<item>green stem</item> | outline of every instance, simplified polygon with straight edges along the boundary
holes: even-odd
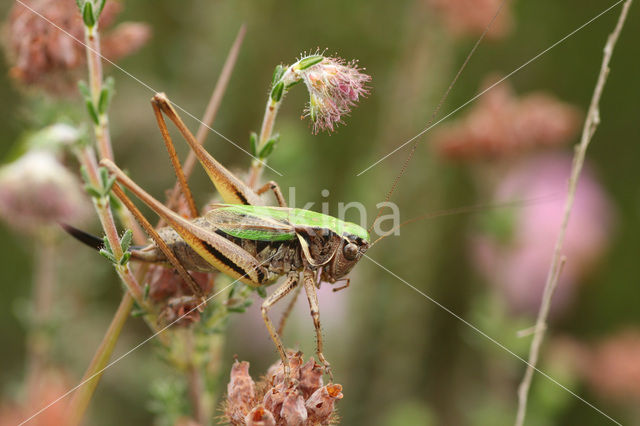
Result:
[[[134,300],[130,294],[126,292],[123,297],[118,308],[104,337],[82,379],[83,385],[77,389],[70,406],[70,419],[68,425],[73,426],[79,425],[85,413],[103,372],[107,365],[125,323],[134,304]]]
[[[257,152],[259,153],[266,143],[271,137],[273,133],[274,124],[284,95],[280,100],[276,102],[270,96],[268,99],[262,124],[257,146]],[[254,159],[251,165],[249,176],[247,182],[250,187],[255,188],[259,182],[265,165],[266,159]]]

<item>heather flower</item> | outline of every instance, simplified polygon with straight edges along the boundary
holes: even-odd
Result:
[[[37,86],[53,94],[62,94],[75,93],[80,67],[86,63],[85,47],[75,40],[84,41],[84,25],[75,0],[24,0],[25,4],[65,31],[64,32],[16,1],[8,17],[6,45],[7,53],[11,64],[10,75],[23,84],[30,86]],[[146,24],[136,23],[122,24],[106,34],[102,40],[102,53],[107,59],[115,61],[136,51],[147,41],[150,35],[150,29]],[[122,7],[120,3],[108,0],[98,22],[101,27],[106,28],[112,24]]]
[[[304,56],[284,71],[279,80],[273,84],[276,88],[281,82],[285,90],[301,80],[306,85],[310,98],[303,114],[311,119],[314,134],[324,130],[330,132],[334,131],[336,125],[343,123],[342,117],[348,115],[361,97],[365,96],[370,92],[366,84],[372,79],[369,75],[362,73],[363,69],[357,66],[357,61],[346,62],[342,59],[315,54]]]
[[[476,267],[504,299],[513,312],[536,314],[539,307],[554,244],[561,225],[565,200],[564,194],[571,167],[571,159],[565,155],[543,155],[532,159],[508,172],[495,191],[494,200],[524,200],[540,198],[539,200],[507,210],[501,209],[487,214],[483,231],[472,238],[472,259]],[[576,292],[581,281],[593,268],[604,253],[609,243],[613,219],[612,208],[604,190],[587,166],[583,171],[576,193],[572,215],[568,225],[563,252],[567,257],[553,301],[552,312],[558,313],[568,306]]]
[[[66,372],[51,368],[44,371],[36,377],[34,382],[27,387],[25,400],[20,404],[16,404],[12,402],[4,402],[0,403],[0,426],[13,426],[22,422],[36,411],[56,400],[67,391],[73,385]],[[34,418],[28,423],[35,426],[54,426],[67,424],[70,420],[69,399],[62,399]]]
[[[577,134],[580,116],[575,107],[557,100],[550,95],[542,93],[532,93],[519,99],[515,97],[511,88],[503,82],[483,95],[464,119],[436,131],[434,135],[434,142],[443,156],[450,158],[469,160],[511,157],[537,149],[557,146],[571,141]]]
[[[287,381],[284,373],[284,369],[281,362],[272,365],[263,379],[255,385],[249,374],[247,362],[236,362],[232,368],[225,407],[225,419],[233,425],[273,426],[278,425],[308,425],[331,424],[336,423],[335,402],[343,397],[341,385],[335,384],[323,385],[322,376],[322,367],[312,358],[304,364],[301,352],[288,351],[292,380]]]
[[[581,361],[577,363],[578,372],[594,391],[606,399],[628,402],[636,405],[640,403],[640,331],[636,329],[630,329],[618,333],[590,347],[586,345],[575,346],[578,350],[574,359]]]
[[[10,225],[21,229],[32,230],[59,222],[77,222],[83,219],[89,211],[87,199],[77,178],[59,162],[53,153],[43,150],[35,150],[29,152],[14,162],[0,168],[0,216]]]
[[[439,13],[447,29],[457,36],[478,35],[482,34],[489,23],[498,10],[501,0],[427,0],[428,4]],[[510,3],[506,3],[487,32],[487,37],[495,39],[502,38],[507,35],[512,26],[512,20],[510,11],[508,9]]]

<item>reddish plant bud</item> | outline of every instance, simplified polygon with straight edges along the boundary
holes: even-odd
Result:
[[[254,402],[255,398],[255,384],[249,373],[249,362],[238,362],[237,359],[232,368],[230,376],[230,381],[227,387],[227,401],[225,414],[233,424],[243,424],[234,422],[242,422],[251,410],[251,406]]]
[[[332,424],[336,422],[335,402],[343,397],[341,385],[333,384],[322,387],[322,367],[312,359],[303,365],[301,352],[287,351],[294,376],[286,382],[281,362],[272,365],[263,380],[254,386],[246,386],[247,382],[253,384],[248,374],[249,363],[235,363],[232,369],[225,409],[225,420],[234,425],[306,426]]]
[[[302,392],[304,397],[307,398],[323,385],[323,366],[319,364],[311,357],[308,362],[303,365],[300,370],[299,388]]]
[[[254,407],[252,411],[246,416],[244,420],[247,426],[275,426],[276,422],[273,415],[270,411],[266,410],[264,406],[260,405]]]
[[[309,414],[309,420],[315,422],[312,424],[320,423],[322,424],[328,421],[334,412],[334,405],[335,401],[343,398],[342,390],[342,386],[338,384],[330,384],[315,391],[307,400],[305,404],[307,410]]]
[[[282,405],[280,415],[285,424],[292,426],[300,426],[305,425],[308,417],[307,411],[305,407],[305,400],[296,390],[290,389],[287,393]]]

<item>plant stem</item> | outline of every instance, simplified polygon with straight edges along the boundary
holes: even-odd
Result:
[[[135,302],[148,311],[150,307],[144,299],[142,289],[128,265],[122,265],[116,264],[115,269],[127,289],[107,331],[103,340],[97,350],[82,380],[91,379],[83,386],[76,391],[70,408],[71,418],[69,425],[78,425],[82,420],[92,397],[102,375],[101,371],[108,363],[123,326],[127,319]],[[85,26],[85,37],[89,79],[89,88],[94,106],[98,104],[103,85],[103,76],[100,49],[99,33],[96,25],[92,28]],[[103,229],[117,261],[121,259],[124,254],[120,246],[120,240],[108,197],[103,197],[99,199],[93,197],[93,203]],[[98,124],[94,124],[94,134],[101,158],[113,159],[113,153],[108,125],[108,116],[106,110],[100,114]],[[86,171],[91,184],[98,189],[102,186],[98,164],[93,146],[85,146],[78,152],[78,159]],[[141,237],[139,230],[134,227],[134,233],[139,241]],[[132,223],[129,219],[126,223]]]
[[[73,426],[79,425],[84,415],[99,381],[108,362],[124,325],[134,304],[134,300],[129,292],[125,292],[118,308],[104,337],[82,379],[83,386],[78,389],[73,397],[69,411],[71,415],[68,425]]]
[[[89,85],[94,105],[98,105],[103,83],[103,76],[100,49],[100,38],[97,23],[96,26],[91,28],[85,26],[85,41],[88,48],[86,49],[89,78]],[[114,157],[108,124],[108,115],[105,113],[99,115],[99,123],[94,125],[94,131],[98,147],[98,151],[101,158],[107,158],[113,160]]]
[[[575,151],[568,190],[560,232],[557,238],[550,267],[547,278],[539,311],[536,322],[534,336],[530,348],[527,369],[518,390],[518,410],[515,425],[522,426],[524,422],[529,391],[533,375],[539,356],[540,349],[545,335],[547,319],[551,304],[553,294],[558,284],[558,277],[562,263],[562,252],[564,240],[572,209],[579,177],[583,166],[587,148],[600,122],[599,104],[602,93],[610,71],[609,65],[613,51],[625,22],[632,0],[626,0],[623,6],[616,25],[609,37],[605,46],[603,58],[599,74],[583,129],[581,140]]]
[[[257,146],[257,152],[260,152],[261,149],[272,136],[274,124],[283,98],[279,101],[275,101],[269,96],[265,109],[265,111]],[[247,183],[251,188],[255,188],[259,183],[266,159],[255,160],[255,158],[252,162]]]

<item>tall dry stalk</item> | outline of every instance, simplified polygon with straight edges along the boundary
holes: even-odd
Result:
[[[539,358],[539,352],[545,336],[547,320],[554,292],[557,286],[562,264],[562,255],[563,245],[572,209],[579,177],[582,170],[587,149],[594,134],[600,122],[599,102],[610,71],[609,65],[613,51],[625,23],[632,0],[626,0],[623,6],[615,27],[609,36],[605,46],[603,58],[599,74],[584,125],[580,143],[576,146],[561,227],[556,242],[534,330],[534,336],[530,348],[527,369],[518,390],[518,408],[515,426],[523,426],[525,418],[528,396],[534,371]]]

